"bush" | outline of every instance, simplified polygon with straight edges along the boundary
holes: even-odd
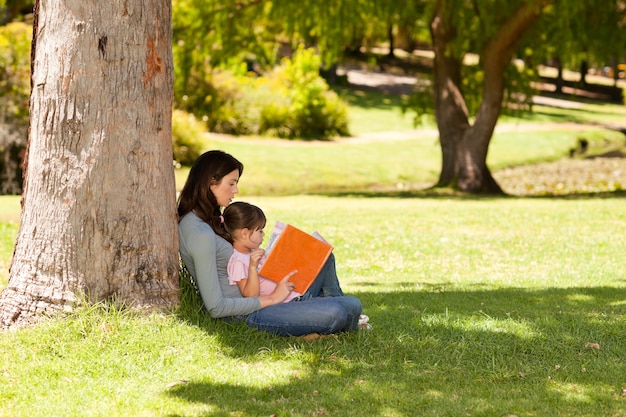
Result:
[[[266,131],[271,132],[278,130],[278,136],[285,136],[281,133],[291,133],[291,137],[326,139],[338,135],[348,135],[347,122],[347,107],[335,93],[329,90],[328,83],[318,74],[321,63],[319,56],[315,54],[314,50],[299,48],[294,55],[293,59],[284,59],[281,65],[274,70],[268,77],[282,99],[274,101],[267,105],[261,113],[261,125]]]
[[[204,143],[203,136],[206,131],[206,127],[204,123],[196,119],[194,115],[180,110],[174,110],[173,114],[172,125],[173,159],[180,165],[190,166],[202,154]]]
[[[216,132],[240,135],[262,134],[286,138],[329,139],[335,136],[348,135],[347,106],[328,86],[324,79],[319,75],[320,60],[313,49],[299,48],[292,59],[284,59],[280,66],[263,76],[247,73],[244,62],[230,67],[231,71],[216,69],[203,75],[196,74],[188,79],[187,88],[189,94],[176,93],[176,107],[195,114],[206,120],[208,129]]]
[[[0,152],[2,156],[0,160],[0,194],[21,194],[22,180],[21,163],[27,141],[29,117],[30,73],[30,49],[32,34],[32,27],[24,23],[14,22],[0,28]]]

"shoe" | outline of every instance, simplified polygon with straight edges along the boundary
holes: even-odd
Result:
[[[361,323],[358,325],[359,329],[360,330],[371,330],[374,328],[368,323]]]
[[[366,315],[360,315],[358,321],[359,325],[368,323],[369,321],[369,317]]]

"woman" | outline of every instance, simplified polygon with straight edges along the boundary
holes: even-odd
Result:
[[[358,329],[358,321],[362,309],[361,302],[355,297],[342,295],[334,297],[317,297],[306,300],[282,303],[294,287],[288,280],[292,274],[287,275],[271,294],[262,296],[243,298],[237,286],[228,285],[227,264],[234,250],[229,235],[224,231],[221,219],[222,209],[230,204],[238,191],[238,182],[243,170],[243,165],[231,155],[221,151],[209,151],[200,156],[193,165],[179,198],[178,205],[180,250],[182,260],[196,283],[205,307],[214,318],[232,318],[246,321],[249,327],[281,335],[298,336],[311,333],[328,334]],[[331,274],[319,281],[336,280],[334,260],[332,256],[319,274]]]

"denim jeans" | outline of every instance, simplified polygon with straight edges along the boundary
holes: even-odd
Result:
[[[336,272],[335,261],[334,255],[331,253],[329,258],[312,284],[302,297],[302,299],[308,299],[312,297],[335,297],[344,295],[339,283]]]
[[[251,314],[247,318],[247,326],[276,334],[298,336],[311,333],[329,334],[358,329],[358,318],[362,311],[361,301],[351,296],[345,296],[340,286],[336,273],[334,256],[332,253],[328,260],[309,289],[296,301],[269,306]]]
[[[361,300],[351,296],[340,296],[336,297],[314,297],[301,301],[275,304],[262,309],[248,315],[246,321],[248,326],[259,330],[286,336],[299,336],[311,333],[329,334],[358,329],[358,319],[362,309]]]

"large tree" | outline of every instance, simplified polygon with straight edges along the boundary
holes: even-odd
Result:
[[[505,70],[511,63],[521,37],[539,17],[543,9],[549,2],[545,0],[521,1],[515,6],[507,5],[509,12],[498,16],[482,8],[483,4],[474,3],[473,8],[466,10],[455,0],[436,0],[430,25],[434,53],[434,104],[442,151],[442,168],[438,182],[438,186],[451,186],[467,192],[480,193],[502,193],[501,189],[490,173],[486,161],[489,144],[502,108],[505,86]],[[468,47],[476,47],[483,73],[482,100],[472,123],[463,93],[463,60]],[[475,46],[460,39],[467,32],[459,30],[465,12],[473,15],[479,23],[474,29],[479,35],[472,38],[477,41]],[[495,4],[485,5],[491,7]]]
[[[626,48],[623,32],[625,7],[624,0],[480,0],[421,0],[392,2],[380,0],[340,0],[332,2],[278,0],[272,1],[250,0],[233,3],[228,7],[216,0],[177,0],[191,9],[201,3],[202,18],[190,19],[180,32],[184,37],[194,25],[206,33],[220,33],[220,37],[201,38],[198,31],[189,35],[195,41],[191,45],[181,42],[190,51],[224,61],[227,54],[241,53],[255,41],[249,38],[239,47],[218,48],[221,40],[237,40],[240,34],[262,34],[265,41],[270,43],[283,36],[295,43],[303,40],[317,45],[327,66],[340,59],[344,48],[354,48],[355,40],[368,38],[369,42],[385,42],[389,28],[399,24],[404,32],[417,33],[426,25],[430,29],[434,60],[433,83],[424,90],[428,95],[415,99],[420,112],[434,110],[439,129],[443,163],[437,186],[455,188],[472,193],[502,193],[501,189],[492,176],[486,162],[488,150],[496,124],[507,100],[513,99],[528,104],[532,96],[528,74],[533,67],[546,62],[541,60],[556,50],[569,54],[568,63],[594,57],[598,60],[622,56]],[[526,71],[518,72],[512,61],[516,56],[526,60]],[[471,54],[478,56],[478,62],[468,66],[464,59]],[[184,70],[186,65],[178,65],[178,71]]]
[[[35,6],[35,21],[33,30],[31,116],[21,220],[10,270],[9,283],[0,296],[0,327],[6,328],[30,323],[43,315],[70,310],[83,302],[110,301],[128,306],[170,308],[178,302],[178,244],[171,142],[172,79],[171,26],[171,2],[166,0],[114,0],[103,2],[76,0],[38,0]]]

